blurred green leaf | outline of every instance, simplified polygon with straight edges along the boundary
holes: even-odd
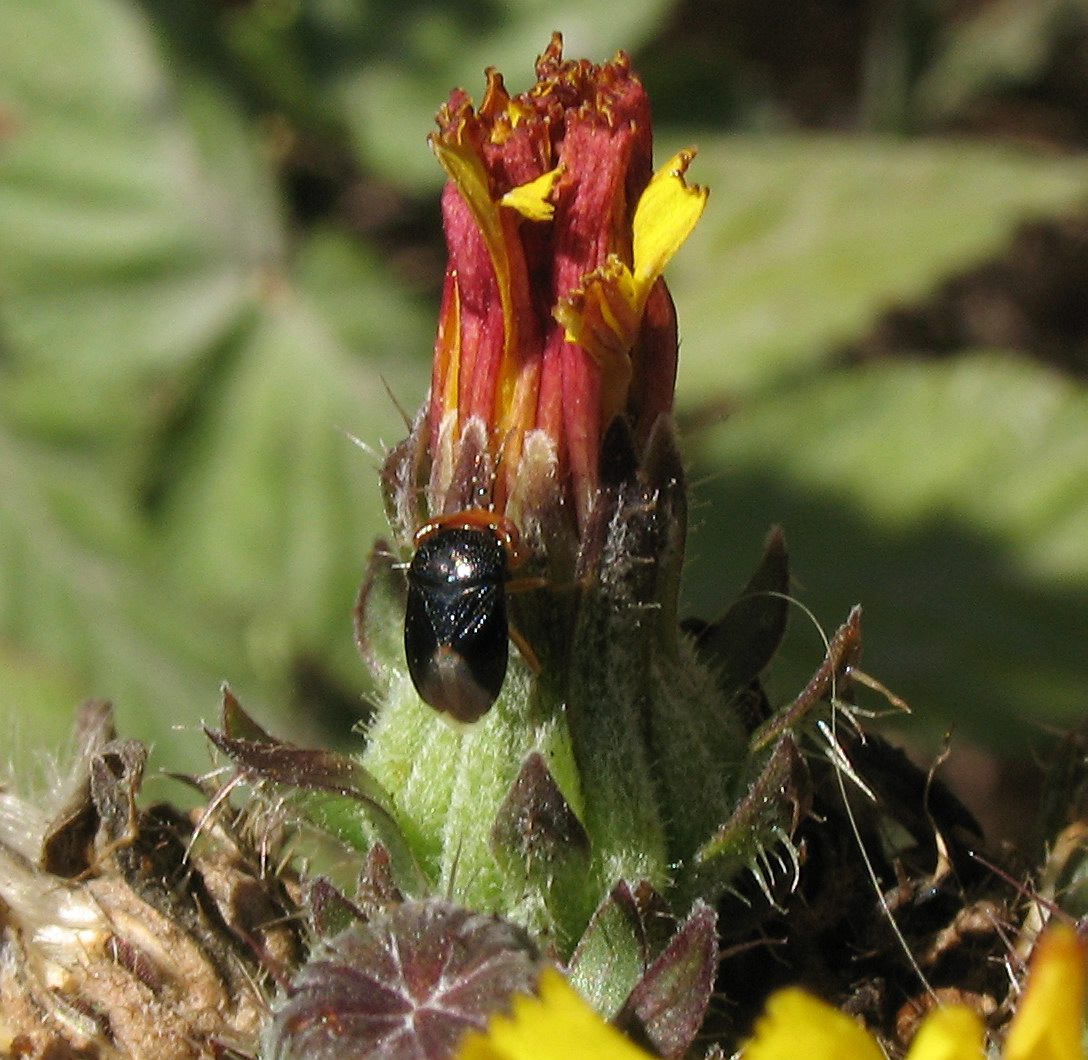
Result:
[[[273,173],[260,143],[227,89],[190,56],[177,56],[138,6],[107,0],[41,6],[8,0],[0,48],[0,102],[8,135],[0,159],[0,327],[5,350],[3,418],[13,432],[8,484],[10,563],[0,629],[17,654],[66,671],[74,695],[114,695],[128,733],[169,740],[172,725],[192,725],[211,708],[224,678],[286,707],[298,667],[313,666],[349,700],[365,690],[363,667],[352,657],[351,602],[381,520],[373,457],[357,449],[348,433],[378,450],[404,430],[385,383],[411,408],[425,393],[431,317],[383,276],[375,257],[343,239],[318,232],[294,248],[286,236]],[[35,498],[35,489],[54,490],[57,479],[91,494],[75,521]]]
[[[694,134],[686,140],[701,147],[690,178],[713,189],[701,226],[670,267],[668,278],[679,309],[683,343],[678,393],[680,403],[738,397],[833,363],[838,348],[861,334],[891,304],[927,294],[944,275],[980,260],[1000,247],[1021,219],[1088,203],[1088,165],[1083,159],[1043,157],[1005,148],[838,138],[711,138]]]
[[[72,396],[83,409],[98,386],[110,393],[120,374],[135,387],[195,361],[230,328],[254,296],[266,265],[283,255],[282,237],[273,188],[238,113],[212,82],[172,77],[170,59],[157,51],[150,26],[136,6],[103,0],[60,0],[47,6],[10,0],[3,5],[5,32],[0,40],[0,92],[8,132],[0,162],[0,272],[5,294],[1,318],[17,362],[78,372],[89,390]]]
[[[945,28],[936,56],[916,88],[917,101],[923,115],[930,121],[947,120],[966,110],[984,94],[1022,88],[1043,78],[1059,43],[1081,37],[1088,26],[1088,4],[1083,0],[1035,0],[1026,4],[1019,0],[998,0],[978,7],[970,16],[951,21]]]
[[[1010,747],[1043,722],[1070,723],[1083,716],[1088,667],[1083,635],[1088,626],[1088,393],[1044,369],[1003,356],[978,356],[937,363],[895,363],[837,372],[751,400],[723,425],[687,441],[696,456],[695,525],[687,574],[690,604],[698,611],[712,614],[730,600],[725,587],[719,598],[711,586],[741,584],[768,524],[784,525],[799,596],[830,630],[857,601],[864,605],[865,668],[918,708],[911,732],[956,726],[985,743]],[[798,611],[777,677],[783,697],[794,694],[823,650],[816,633]]]
[[[237,345],[179,447],[163,510],[164,545],[174,571],[187,583],[203,587],[210,598],[229,601],[246,616],[247,636],[258,671],[275,670],[285,659],[318,658],[336,648],[359,685],[363,667],[352,655],[350,613],[370,545],[385,527],[378,502],[376,457],[358,449],[347,432],[376,449],[405,431],[377,370],[369,370],[337,342],[322,319],[295,289],[286,288],[263,308],[260,319]],[[414,393],[423,393],[424,380],[418,380]],[[395,333],[384,340],[396,346]]]
[[[1019,737],[1015,716],[1069,720],[1082,707],[1087,672],[1074,630],[1088,628],[1088,571],[1080,544],[1088,533],[1088,495],[1074,484],[1088,480],[1088,423],[1083,392],[1035,368],[1006,361],[829,371],[846,345],[869,328],[883,309],[927,295],[945,277],[1001,251],[1022,219],[1083,205],[1088,197],[1088,170],[1081,159],[1054,159],[996,147],[824,139],[772,141],[736,138],[703,143],[692,177],[714,188],[706,218],[669,273],[684,336],[679,388],[680,407],[706,418],[737,410],[711,438],[688,438],[699,455],[695,474],[709,480],[696,494],[696,519],[687,578],[695,610],[713,617],[741,583],[770,524],[782,523],[804,599],[831,628],[853,603],[864,603],[868,668],[923,709],[935,729],[959,720],[979,738],[1010,742]],[[778,670],[781,697],[793,695],[823,648],[797,615]],[[735,567],[725,581],[712,575],[724,556]]]
[[[230,655],[223,628],[213,629],[196,607],[149,563],[146,537],[126,510],[125,500],[91,462],[74,453],[47,448],[0,430],[0,624],[5,647],[0,657],[0,710],[16,724],[19,740],[54,743],[69,731],[77,702],[92,693],[115,700],[125,732],[159,743],[178,743],[177,725],[190,727],[187,753],[171,765],[201,767],[208,761],[193,730],[202,713],[212,714],[217,694],[217,663]]]

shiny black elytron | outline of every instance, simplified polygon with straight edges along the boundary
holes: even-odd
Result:
[[[407,599],[404,642],[409,674],[421,698],[435,709],[462,723],[472,723],[482,717],[497,699],[505,677],[509,654],[509,628],[506,596],[517,539],[489,512],[467,512],[428,523],[416,536],[416,550],[407,571]]]

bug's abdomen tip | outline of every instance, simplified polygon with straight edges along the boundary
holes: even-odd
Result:
[[[480,719],[491,708],[498,696],[502,683],[502,674],[495,681],[495,675],[487,672],[477,673],[463,655],[446,646],[439,646],[428,658],[415,667],[410,667],[412,679],[422,699],[433,708],[459,722],[472,723]]]

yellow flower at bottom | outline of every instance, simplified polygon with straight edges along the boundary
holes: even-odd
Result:
[[[885,1060],[876,1042],[858,1022],[831,1006],[799,989],[786,989],[772,996],[763,1015],[756,1023],[754,1035],[742,1051],[743,1060],[796,1060],[800,1055],[806,1060]],[[977,1016],[961,1005],[937,1010],[926,1019],[910,1048],[907,1060],[981,1060],[983,1053],[983,1028]]]
[[[1026,989],[1013,1018],[1002,1056],[1006,1060],[1086,1060],[1083,1045],[1087,945],[1067,925],[1055,925],[1039,940]],[[877,1042],[856,1022],[829,1005],[795,988],[773,995],[742,1053],[743,1060],[794,1060],[801,1055],[807,1060],[883,1060]],[[907,1060],[980,1060],[985,1055],[983,1026],[977,1014],[961,1005],[938,1008],[925,1019],[907,1054]]]
[[[956,1005],[934,1009],[926,1018],[912,1042],[906,1060],[979,1060],[984,1054],[984,1028],[977,1014],[964,1006]]]
[[[541,973],[538,996],[515,996],[512,1015],[493,1017],[486,1033],[470,1032],[463,1041],[457,1060],[647,1060],[647,1054],[602,1020],[554,968]],[[1083,1045],[1087,945],[1066,925],[1055,925],[1039,940],[1027,987],[1011,1025],[1003,1055],[1004,1060],[1086,1060]],[[800,989],[789,988],[772,995],[739,1057],[748,1060],[885,1060],[875,1039],[856,1020]],[[938,1007],[926,1017],[907,1054],[906,1060],[981,1060],[986,1055],[984,1029],[980,1018],[965,1006]]]
[[[1006,1040],[1004,1060],[1082,1060],[1086,990],[1086,962],[1088,947],[1067,924],[1052,924],[1036,945],[1027,985]]]
[[[556,969],[548,968],[542,972],[539,983],[539,997],[518,994],[514,999],[512,1016],[493,1016],[486,1033],[474,1032],[467,1034],[457,1055],[459,1060],[601,1060],[649,1060],[649,1055],[629,1041],[624,1035],[601,1019]]]
[[[807,1060],[883,1060],[883,1055],[873,1038],[856,1021],[824,1002],[796,987],[777,992],[769,999],[764,1013],[756,1023],[753,1037],[743,1049],[743,1060],[795,1060],[802,1056]]]

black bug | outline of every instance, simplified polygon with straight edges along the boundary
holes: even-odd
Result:
[[[516,528],[507,520],[484,510],[470,510],[429,522],[415,535],[416,550],[407,571],[407,599],[404,641],[409,673],[421,698],[436,710],[462,723],[477,722],[492,706],[500,692],[508,666],[510,629],[506,600],[513,570],[521,561]],[[534,667],[539,664],[518,638],[517,643]]]

